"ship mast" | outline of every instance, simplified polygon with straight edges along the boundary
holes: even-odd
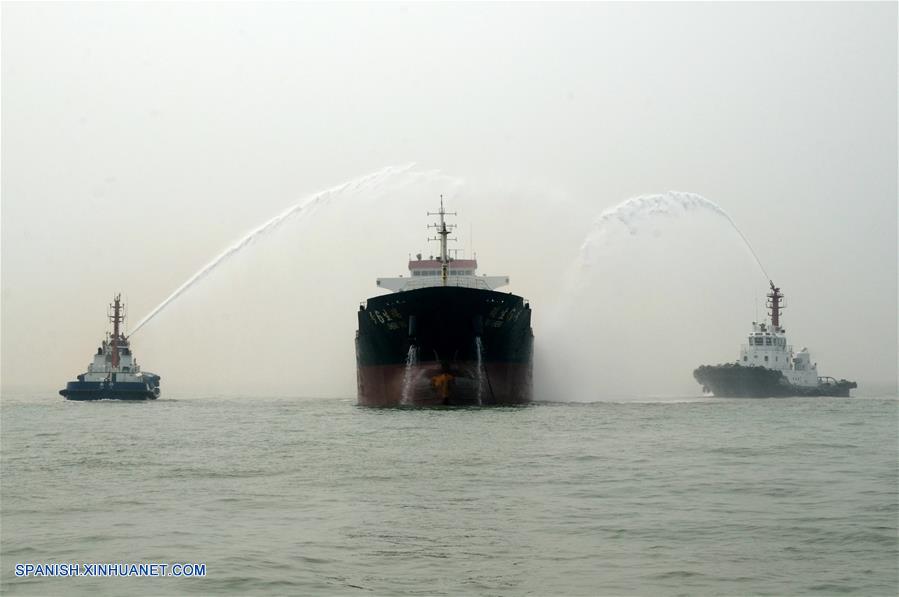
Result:
[[[449,264],[449,260],[447,246],[447,241],[456,239],[449,239],[448,236],[455,225],[446,225],[444,216],[449,215],[458,215],[454,212],[445,212],[443,202],[443,196],[441,193],[440,200],[440,208],[438,212],[428,212],[427,215],[439,215],[439,223],[430,225],[427,228],[435,228],[439,237],[429,238],[429,242],[439,240],[440,244],[440,254],[439,258],[441,265],[441,275],[442,285],[446,286]]]
[[[780,289],[773,284],[773,281],[769,281],[771,290],[767,295],[768,300],[766,306],[770,309],[769,314],[771,318],[771,323],[775,330],[780,330],[780,313],[783,308],[782,302],[784,297]]]
[[[112,364],[113,368],[118,368],[119,364],[119,354],[118,345],[120,337],[120,325],[124,320],[124,307],[121,303],[121,295],[117,294],[114,298],[114,302],[110,304],[111,313],[108,313],[109,320],[113,322],[113,331],[111,344],[112,352]]]

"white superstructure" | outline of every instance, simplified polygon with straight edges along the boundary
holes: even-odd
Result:
[[[95,354],[85,373],[78,376],[78,381],[97,382],[140,382],[144,381],[143,375],[139,366],[131,351],[129,340],[121,331],[120,326],[124,326],[125,316],[125,306],[121,303],[121,295],[116,295],[108,313],[108,317],[113,323],[113,333],[108,333]]]
[[[82,381],[108,381],[114,373],[116,382],[142,381],[141,369],[132,353],[127,339],[120,337],[115,347],[119,356],[117,366],[113,361],[113,343],[108,339],[103,341],[88,368],[86,373],[78,377],[83,377]]]
[[[772,283],[767,305],[770,310],[771,324],[754,322],[746,344],[742,344],[738,364],[745,366],[758,366],[781,371],[788,382],[795,385],[812,387],[818,385],[817,363],[812,363],[806,347],[795,353],[792,346],[788,344],[785,331],[780,325],[780,312],[783,308],[782,304],[783,294]]]
[[[408,263],[409,277],[378,278],[376,283],[379,287],[398,292],[428,287],[443,286],[465,287],[488,290],[493,290],[509,284],[509,276],[477,276],[477,261],[473,259],[456,259],[449,257],[447,247],[448,237],[454,225],[446,224],[444,216],[456,214],[445,212],[441,195],[440,211],[427,214],[439,216],[439,222],[429,226],[435,228],[438,236],[428,240],[440,241],[440,252],[438,256],[425,259],[419,254]]]
[[[456,286],[493,290],[509,284],[509,278],[505,276],[476,276],[477,262],[473,259],[449,259],[445,280],[442,274],[442,262],[437,259],[421,259],[419,254],[418,259],[409,261],[409,277],[378,278],[376,282],[378,286],[395,292],[399,292],[421,288],[439,286]]]

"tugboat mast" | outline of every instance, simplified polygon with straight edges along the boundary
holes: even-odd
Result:
[[[108,314],[109,319],[113,322],[113,331],[111,343],[112,351],[112,366],[117,369],[119,365],[119,355],[118,344],[120,337],[120,325],[124,320],[124,308],[121,304],[121,295],[117,294],[114,298],[114,301],[110,305],[112,312]]]
[[[439,223],[430,225],[427,228],[436,228],[439,237],[429,238],[429,242],[439,240],[440,244],[440,254],[439,259],[441,263],[441,277],[442,285],[446,287],[449,265],[449,260],[447,246],[448,240],[456,240],[448,238],[450,232],[456,225],[446,225],[444,215],[457,215],[456,212],[445,212],[443,202],[443,196],[441,193],[440,200],[440,208],[438,212],[428,212],[427,215],[439,215]]]
[[[782,302],[784,297],[780,289],[773,284],[773,281],[769,281],[771,292],[767,294],[768,301],[766,306],[770,309],[769,313],[772,325],[775,330],[780,330],[780,325],[779,319],[780,317],[780,313],[783,308]]]

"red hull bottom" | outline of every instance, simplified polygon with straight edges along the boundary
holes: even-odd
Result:
[[[530,403],[532,396],[532,372],[530,364],[518,363],[487,363],[479,376],[477,363],[462,363],[448,371],[443,370],[440,364],[426,362],[408,367],[403,365],[362,366],[357,369],[358,405],[369,407],[411,407],[520,405]]]

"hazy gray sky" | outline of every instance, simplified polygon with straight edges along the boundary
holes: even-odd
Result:
[[[878,383],[896,381],[897,356],[897,7],[895,3],[588,4],[8,3],[2,4],[2,383],[59,388],[85,367],[105,329],[105,305],[116,290],[127,294],[133,324],[234,240],[308,194],[390,165],[415,163],[418,175],[395,178],[367,195],[335,202],[310,218],[294,220],[214,274],[135,337],[135,353],[146,368],[163,375],[164,390],[261,391],[305,395],[354,395],[353,334],[357,304],[375,292],[374,278],[402,273],[408,252],[427,251],[424,213],[444,191],[460,211],[460,244],[468,248],[470,231],[485,274],[510,274],[513,291],[532,299],[538,351],[569,267],[597,214],[631,196],[673,189],[698,193],[719,203],[736,220],[789,300],[785,321],[793,344],[810,347],[822,373]],[[597,344],[619,343],[620,351],[596,355],[597,390],[672,393],[697,391],[689,372],[700,363],[734,360],[764,285],[730,233],[701,218],[618,243],[577,307],[597,328]]]

